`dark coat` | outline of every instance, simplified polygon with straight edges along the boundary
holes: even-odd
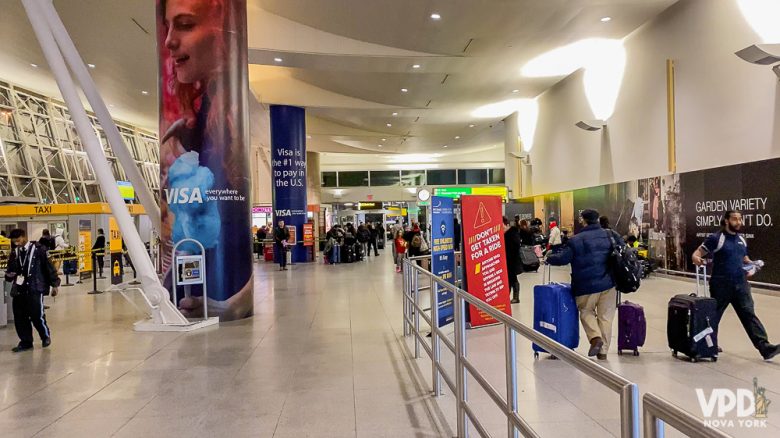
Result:
[[[273,235],[275,244],[280,245],[285,241],[289,239],[290,235],[289,231],[286,227],[282,228],[278,227],[274,227]]]
[[[617,245],[624,245],[622,238],[612,230],[605,230],[598,224],[593,224],[585,227],[567,242],[560,251],[547,257],[547,262],[552,265],[560,266],[570,264],[572,268],[572,291],[575,296],[579,296],[602,292],[614,288],[614,282],[609,264],[612,245],[608,233],[612,233]]]
[[[504,233],[505,245],[505,249],[507,260],[507,268],[510,282],[514,281],[515,277],[523,272],[520,256],[520,247],[521,243],[519,231],[518,227],[512,226]]]
[[[518,228],[518,234],[521,244],[528,246],[533,246],[535,241],[533,232],[529,230],[522,229]]]
[[[50,287],[58,287],[61,283],[56,269],[48,258],[48,249],[36,242],[32,242],[29,249],[32,258],[28,269],[22,266],[21,261],[18,257],[19,248],[15,248],[9,256],[8,267],[6,271],[6,281],[15,281],[16,276],[21,275],[26,275],[27,293],[49,295]]]
[[[106,243],[104,235],[98,235],[92,247],[92,251],[94,252],[96,256],[100,257],[104,257]]]

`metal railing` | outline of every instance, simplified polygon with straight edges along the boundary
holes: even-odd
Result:
[[[425,257],[405,259],[403,266],[404,303],[403,308],[404,336],[414,336],[414,356],[419,359],[421,346],[432,360],[432,388],[435,396],[442,395],[442,380],[456,396],[457,437],[467,437],[470,423],[483,438],[491,436],[476,416],[468,402],[467,378],[469,373],[507,417],[507,437],[535,437],[539,436],[518,413],[517,348],[516,339],[518,333],[552,354],[619,394],[621,401],[621,438],[640,438],[639,395],[637,385],[551,339],[487,304],[481,300],[416,265],[416,261]],[[466,330],[466,303],[474,306],[504,325],[505,351],[506,392],[503,396],[476,368],[467,355]],[[448,339],[438,327],[437,288],[443,288],[453,293],[454,307],[454,343]],[[420,275],[431,281],[430,300],[430,316],[426,314],[420,303]],[[455,355],[455,379],[450,376],[441,364],[441,344],[445,345]],[[421,318],[431,327],[431,341],[429,346],[420,332],[420,322]]]
[[[667,423],[685,435],[706,438],[730,438],[728,434],[712,427],[697,417],[687,412],[668,401],[652,393],[646,393],[643,398],[644,434],[645,438],[663,438],[665,435],[664,427]]]
[[[507,417],[507,436],[516,438],[520,435],[527,437],[539,436],[518,413],[518,394],[516,334],[520,335],[542,347],[547,351],[620,395],[621,425],[621,438],[640,438],[640,403],[638,386],[619,375],[592,361],[487,304],[466,291],[455,286],[417,265],[417,261],[432,258],[428,256],[406,258],[403,265],[403,302],[404,336],[414,336],[414,358],[420,358],[420,348],[424,349],[432,362],[432,388],[435,396],[442,396],[442,380],[456,396],[457,424],[457,437],[468,437],[470,422],[482,437],[490,437],[488,432],[476,417],[468,402],[467,375],[471,375]],[[505,347],[506,396],[502,396],[476,368],[467,356],[466,339],[466,302],[471,304],[500,322],[504,326]],[[664,438],[664,424],[668,424],[690,437],[715,438],[731,438],[728,434],[710,426],[701,419],[652,393],[648,393],[643,396],[644,434],[645,438]],[[438,297],[436,285],[453,293],[455,335],[453,344],[438,327]],[[455,356],[455,380],[448,374],[441,362],[441,347],[442,342]],[[420,332],[420,317],[431,327],[430,346]],[[420,303],[420,292],[424,290],[430,290],[430,309],[423,309]],[[420,274],[430,281],[425,287],[420,285]]]

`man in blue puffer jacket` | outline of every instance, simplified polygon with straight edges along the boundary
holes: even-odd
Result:
[[[568,241],[561,251],[547,256],[547,263],[558,266],[572,264],[572,289],[580,315],[580,319],[590,342],[589,357],[597,356],[599,360],[606,360],[611,338],[612,327],[616,309],[616,292],[609,262],[612,249],[612,243],[609,235],[612,234],[617,245],[624,245],[622,238],[611,230],[604,230],[599,223],[599,213],[591,209],[582,210],[580,221],[585,225],[583,229]]]

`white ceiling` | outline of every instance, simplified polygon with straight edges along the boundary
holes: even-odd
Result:
[[[469,115],[475,107],[512,97],[534,97],[561,78],[531,79],[520,77],[519,68],[531,58],[553,48],[587,37],[622,38],[675,2],[667,0],[248,0],[250,86],[261,104],[291,104],[307,107],[311,149],[334,152],[431,153],[448,152],[477,151],[504,141],[498,118],[475,120]],[[86,61],[97,65],[93,72],[100,90],[117,118],[155,130],[157,122],[155,24],[154,1],[100,0],[54,0],[59,13]],[[50,95],[58,94],[19,0],[2,0],[0,19],[0,77]],[[429,18],[434,11],[443,17],[438,22]],[[600,21],[602,16],[613,17],[607,24]],[[276,56],[284,59],[281,65],[273,60]],[[145,97],[140,90],[151,91]]]

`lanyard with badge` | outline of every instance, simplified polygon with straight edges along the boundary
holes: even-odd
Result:
[[[24,259],[20,259],[20,265],[22,269],[22,274],[26,272],[27,276],[29,276],[32,261],[31,260],[32,253],[34,247],[31,245],[26,245],[25,255]],[[16,285],[21,286],[24,284],[26,276],[24,275],[17,275],[16,280]],[[21,257],[19,254],[22,248],[17,248],[17,258]]]

